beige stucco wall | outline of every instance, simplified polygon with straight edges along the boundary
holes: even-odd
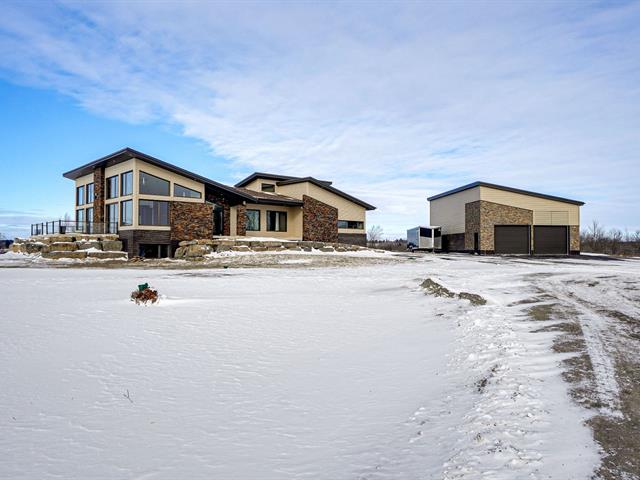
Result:
[[[105,209],[108,204],[118,203],[118,221],[120,221],[120,202],[126,200],[133,200],[133,226],[119,226],[120,230],[142,229],[147,230],[170,230],[170,226],[151,226],[138,224],[138,203],[139,199],[146,200],[175,201],[194,203],[204,203],[205,187],[202,183],[155,166],[136,158],[105,168],[105,181],[110,177],[130,171],[134,171],[133,186],[133,195],[121,196],[111,199],[105,199]],[[170,182],[170,196],[139,194],[139,174],[140,170]],[[201,198],[197,199],[173,196],[175,183],[201,193]],[[76,187],[84,185],[93,181],[93,173],[76,179]],[[121,193],[121,177],[118,181],[118,193]],[[92,204],[86,204],[75,208],[90,208]]]
[[[339,229],[338,233],[346,233],[361,234],[366,232],[366,209],[359,205],[331,192],[321,188],[309,182],[302,182],[293,184],[276,186],[275,193],[298,199],[302,199],[305,194],[338,209],[338,216],[339,220],[361,221],[364,225],[364,229]],[[245,188],[257,191],[261,191],[262,183],[276,184],[273,180],[261,178],[256,178],[252,182],[245,186]]]
[[[303,211],[301,207],[295,206],[291,207],[285,206],[266,205],[246,203],[246,210],[260,210],[260,231],[247,231],[245,236],[262,237],[270,237],[294,240],[302,240],[302,231]],[[287,232],[281,232],[267,231],[266,211],[282,211],[287,212]]]
[[[230,235],[232,236],[236,236],[237,234],[237,206],[231,206],[229,210],[230,212],[230,216],[229,220],[230,226]]]
[[[275,181],[271,179],[257,178],[251,182],[243,187],[244,188],[250,189],[256,191],[261,191],[261,189],[262,183],[266,183],[271,184],[275,186],[277,193],[279,187],[277,186]]]
[[[484,187],[480,187],[480,199],[492,202],[530,210],[534,212],[533,224],[544,225],[573,225],[578,226],[580,223],[580,208],[578,205],[522,194],[505,191],[482,186]]]
[[[309,182],[303,182],[294,184],[279,186],[277,192],[278,193],[292,197],[302,199],[303,195],[307,195],[338,209],[338,220],[362,221],[364,225],[364,229],[338,229],[338,233],[354,233],[356,234],[365,233],[366,229],[366,209],[359,205],[331,192],[321,188]]]
[[[430,201],[430,216],[429,224],[435,226],[442,226],[442,234],[453,234],[465,232],[465,204],[480,200],[480,187],[475,188],[470,189]]]

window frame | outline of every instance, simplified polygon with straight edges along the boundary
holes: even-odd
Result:
[[[364,225],[364,221],[344,220],[338,220],[337,223],[337,227],[340,229],[359,230],[363,230],[365,229]],[[346,223],[347,226],[341,225],[341,223]],[[356,226],[351,226],[354,225]]]
[[[169,201],[159,200],[139,199],[138,202],[139,203],[138,210],[138,226],[170,226],[169,209]],[[166,223],[143,223],[141,217],[143,209],[142,204],[143,202],[156,203],[162,203],[166,204]],[[152,217],[152,222],[154,220]]]
[[[119,194],[119,175],[116,174],[106,178],[106,194],[105,198],[108,199],[114,199],[119,197],[118,192]],[[115,190],[115,194],[113,193],[111,186],[111,180],[114,179],[115,183],[115,187],[113,190]]]
[[[247,209],[245,213],[247,219],[245,227],[246,232],[247,231],[260,231],[261,229],[261,210],[257,209]],[[248,220],[248,213],[250,212],[257,212],[257,224],[258,228],[256,229],[252,229],[248,228],[249,223]]]
[[[91,204],[94,202],[95,196],[95,186],[94,182],[92,182],[85,185],[85,203],[87,204]]]
[[[76,206],[80,206],[85,205],[86,201],[85,185],[81,185],[76,187]]]
[[[141,195],[160,196],[167,197],[171,197],[171,181],[155,175],[140,170],[138,173],[139,179],[139,189],[138,193]],[[167,194],[149,193],[143,192],[142,184],[143,178],[143,174],[157,179],[167,183]]]
[[[289,212],[277,210],[266,210],[267,222],[267,231],[274,232],[288,232],[288,222],[287,213]],[[272,228],[270,228],[270,222],[271,224],[270,218],[271,214],[276,214],[275,217],[276,221]],[[284,218],[284,229],[282,228],[281,223],[281,218]]]
[[[124,200],[120,202],[119,222],[120,226],[133,226],[133,199],[127,199],[129,200]],[[130,223],[125,223],[124,220],[124,215],[123,215],[125,211],[124,204],[129,204],[131,213],[130,219]]]
[[[264,192],[271,193],[275,193],[275,189],[276,185],[271,183],[261,183],[261,191]],[[265,187],[268,187],[268,189],[265,189]]]
[[[131,171],[124,172],[120,174],[120,190],[121,195],[119,196],[128,196],[133,195],[134,175],[134,174],[133,170],[129,170]],[[125,193],[123,188],[125,184],[123,180],[126,175],[130,174],[131,176],[131,190],[129,193]]]
[[[83,208],[78,208],[80,209],[76,209],[75,219],[76,225],[76,229],[80,223],[84,224],[86,220],[85,215],[85,209]],[[82,218],[82,220],[79,219],[79,214],[81,214]]]
[[[186,187],[177,183],[173,183],[173,196],[177,198],[185,198],[198,199],[202,199],[202,192]],[[177,187],[181,188],[187,191],[195,193],[198,196],[187,196],[179,195],[175,192]]]

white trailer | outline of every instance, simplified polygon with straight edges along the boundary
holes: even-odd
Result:
[[[407,249],[414,251],[415,250],[433,250],[431,251],[441,250],[442,246],[441,226],[420,226],[407,230]]]

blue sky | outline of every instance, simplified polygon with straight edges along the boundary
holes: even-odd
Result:
[[[23,233],[22,226],[41,219],[59,217],[73,210],[73,186],[61,173],[127,145],[228,184],[255,170],[321,177],[379,207],[368,219],[391,236],[402,235],[407,227],[428,222],[426,196],[479,179],[584,200],[582,225],[596,219],[608,227],[640,229],[640,188],[640,2],[548,2],[348,3],[72,2],[3,2],[0,17],[0,190],[0,232],[10,236]]]

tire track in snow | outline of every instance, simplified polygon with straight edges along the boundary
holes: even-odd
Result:
[[[612,352],[608,352],[607,345],[612,343],[606,340],[607,335],[612,330],[608,318],[591,306],[584,300],[580,299],[568,285],[567,281],[551,280],[554,286],[553,293],[560,301],[571,306],[577,312],[579,321],[593,369],[596,383],[595,387],[598,400],[607,407],[600,408],[600,414],[621,418],[623,417],[620,400],[620,388],[616,379],[616,370]]]

